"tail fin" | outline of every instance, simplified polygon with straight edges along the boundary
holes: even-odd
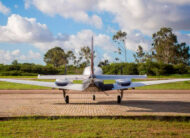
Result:
[[[93,37],[92,35],[91,46],[91,76],[94,76],[94,54],[93,41]]]

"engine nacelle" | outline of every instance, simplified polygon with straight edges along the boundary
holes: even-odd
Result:
[[[67,80],[56,79],[55,84],[58,86],[65,86],[69,84],[69,81]]]
[[[120,79],[116,80],[116,82],[118,85],[125,86],[129,86],[131,83],[131,79]]]

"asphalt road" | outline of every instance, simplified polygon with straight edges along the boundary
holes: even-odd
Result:
[[[65,104],[61,91],[55,90],[0,90],[0,117],[28,116],[38,115],[43,116],[114,116],[137,115],[190,115],[190,90],[129,90],[125,92],[123,100],[121,104],[117,104],[116,100],[119,93],[117,91],[113,91],[104,93],[96,93],[96,101],[92,101],[92,93],[86,92],[69,92],[70,100],[70,104]]]

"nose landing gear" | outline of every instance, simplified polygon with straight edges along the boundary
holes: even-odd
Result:
[[[69,97],[70,96],[66,95],[66,91],[64,89],[63,92],[63,96],[65,100],[65,103],[68,104],[69,102]]]
[[[93,95],[93,101],[97,100],[96,99],[95,95]]]
[[[65,98],[65,103],[68,104],[69,102],[69,98],[68,94]]]
[[[123,91],[125,90],[120,90],[120,95],[117,96],[117,103],[120,104],[122,100],[123,96]]]

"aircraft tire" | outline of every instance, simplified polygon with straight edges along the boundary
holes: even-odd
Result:
[[[70,103],[69,102],[69,96],[66,96],[65,99],[66,104]]]
[[[120,104],[121,102],[121,96],[119,94],[117,97],[117,103]]]
[[[97,100],[96,99],[95,95],[93,95],[93,101]]]

